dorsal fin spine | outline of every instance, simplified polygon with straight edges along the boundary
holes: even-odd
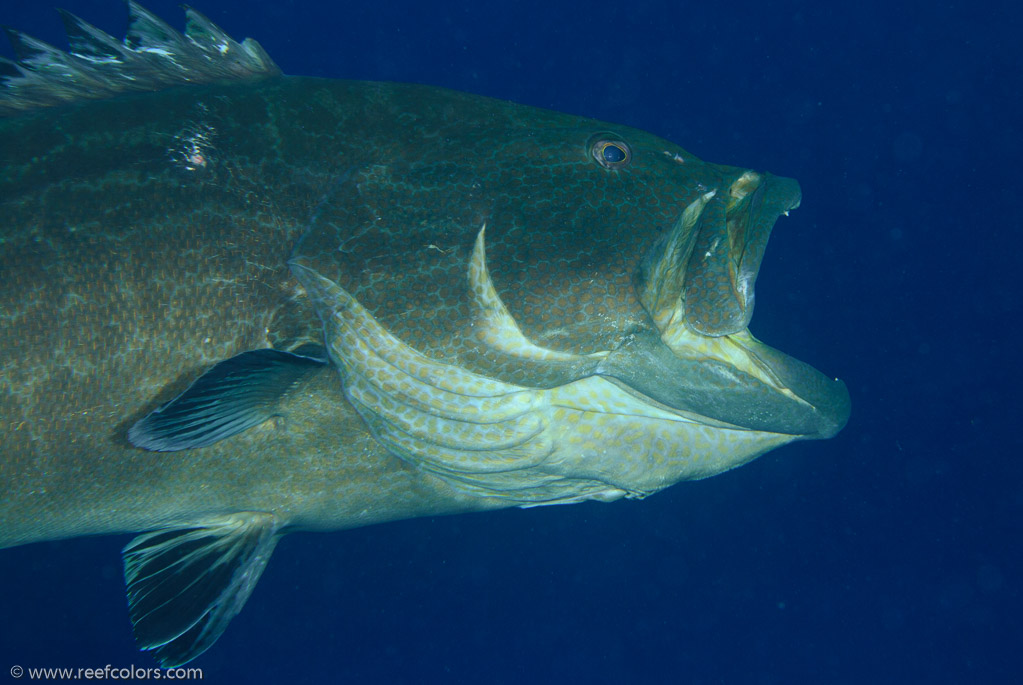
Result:
[[[67,11],[61,11],[69,42],[69,49],[65,52],[15,30],[6,30],[19,61],[3,60],[7,73],[0,84],[0,116],[64,103],[106,98],[125,92],[154,91],[183,84],[259,80],[281,74],[279,68],[256,41],[248,38],[239,43],[199,12],[186,6],[186,29],[183,35],[133,1],[128,0],[129,28],[123,43]]]

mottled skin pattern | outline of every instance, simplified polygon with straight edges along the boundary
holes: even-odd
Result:
[[[723,196],[744,170],[706,164],[671,143],[630,128],[419,86],[278,78],[260,84],[180,89],[40,112],[0,121],[0,206],[4,222],[0,239],[0,429],[0,546],[86,534],[142,530],[234,511],[268,511],[295,528],[345,528],[397,518],[507,506],[503,500],[466,494],[381,448],[346,401],[330,367],[292,392],[277,419],[209,447],[170,453],[146,452],[126,442],[127,427],[180,392],[210,365],[246,350],[323,341],[322,327],[309,299],[286,265],[293,254],[351,293],[390,332],[423,354],[496,379],[536,387],[553,387],[580,374],[580,365],[539,365],[493,352],[473,338],[465,269],[480,226],[487,224],[487,260],[497,290],[526,337],[541,346],[578,353],[613,349],[635,332],[653,328],[633,288],[636,269],[657,238],[699,194],[717,188]],[[627,168],[607,169],[593,161],[589,145],[599,137],[628,141],[633,159]],[[765,217],[769,226],[790,197]]]

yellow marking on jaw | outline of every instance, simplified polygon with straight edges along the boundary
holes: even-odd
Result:
[[[625,392],[613,383],[600,376],[591,376],[549,390],[550,402],[553,406],[570,410],[584,411],[610,415],[633,416],[673,422],[692,422],[690,419],[660,408]]]
[[[721,336],[705,336],[684,325],[680,325],[667,332],[662,335],[662,340],[677,356],[687,359],[707,359],[721,362],[757,379],[793,400],[805,404],[806,402],[782,384],[779,378],[763,363],[756,357],[756,347],[763,345],[746,329],[737,333]]]
[[[472,306],[475,312],[475,324],[476,334],[481,341],[493,349],[524,359],[546,361],[573,361],[605,357],[609,352],[604,351],[583,355],[547,349],[534,344],[526,338],[497,293],[490,276],[486,263],[485,223],[478,233],[470,259],[468,273],[470,291],[472,295]]]

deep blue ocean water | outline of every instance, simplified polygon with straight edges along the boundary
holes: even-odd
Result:
[[[702,482],[679,485],[644,501],[580,505],[416,520],[330,534],[285,537],[248,604],[213,648],[194,662],[212,682],[475,683],[565,682],[804,683],[1006,683],[1023,681],[1021,571],[1023,567],[1023,447],[1020,436],[1020,270],[1023,49],[1023,10],[1010,2],[698,3],[640,0],[618,3],[547,2],[329,3],[196,0],[198,8],[235,37],[255,36],[288,74],[430,83],[641,127],[673,140],[705,160],[764,169],[801,180],[804,205],[776,227],[761,270],[752,330],[760,339],[847,382],[853,397],[853,419],[836,439],[784,447],[739,470]],[[0,679],[11,666],[152,666],[133,646],[118,555],[130,535],[39,544],[0,551]],[[10,2],[0,10],[0,21],[62,46],[61,23],[46,2]],[[126,18],[116,0],[62,0],[60,5],[121,36]],[[183,15],[171,0],[151,0],[146,5],[180,29]]]

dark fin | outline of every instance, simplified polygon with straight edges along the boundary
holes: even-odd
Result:
[[[239,512],[184,526],[159,530],[136,537],[122,552],[130,615],[136,639],[141,650],[154,650],[156,660],[165,668],[177,667],[193,659],[210,647],[223,633],[231,619],[240,612],[265,568],[279,538],[279,522],[272,514],[261,512]]]
[[[247,351],[217,364],[193,382],[185,392],[134,424],[128,432],[128,439],[134,446],[155,451],[174,451],[207,446],[241,432],[274,417],[279,401],[286,392],[308,374],[326,364],[325,349],[314,345],[306,345],[292,353],[269,349]]]
[[[0,115],[70,102],[111,97],[123,92],[155,91],[178,85],[261,79],[279,75],[281,71],[254,39],[246,39],[239,44],[199,12],[186,7],[186,31],[181,34],[133,1],[128,0],[129,30],[123,43],[68,12],[60,12],[68,34],[69,50],[65,52],[12,29],[6,30],[19,61],[13,63],[0,57]]]

